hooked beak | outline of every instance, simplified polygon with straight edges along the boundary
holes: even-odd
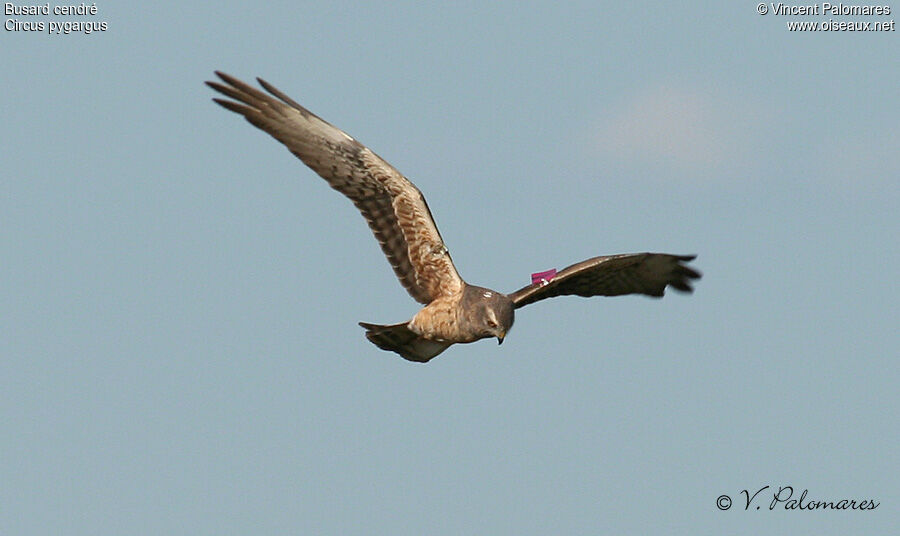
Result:
[[[501,345],[502,344],[505,337],[505,333],[503,333],[497,336],[498,344],[499,345]]]

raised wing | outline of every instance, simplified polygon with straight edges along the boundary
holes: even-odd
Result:
[[[682,292],[692,292],[691,279],[700,279],[701,273],[683,264],[694,259],[695,255],[687,256],[653,253],[638,253],[596,257],[570,266],[559,272],[549,282],[529,285],[509,295],[516,308],[544,299],[564,295],[576,295],[584,297],[599,296],[614,296],[637,293],[657,297],[663,297],[666,286],[670,286]]]
[[[463,282],[455,268],[421,192],[397,170],[366,147],[342,131],[318,117],[263,80],[256,79],[271,96],[229,75],[216,71],[216,75],[225,83],[206,82],[210,87],[234,100],[218,98],[212,99],[227,109],[242,115],[252,124],[273,136],[337,190],[349,198],[364,216],[401,283],[415,300],[425,304],[439,296],[454,294],[462,290]]]

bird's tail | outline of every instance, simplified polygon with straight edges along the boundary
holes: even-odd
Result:
[[[366,338],[381,349],[395,352],[410,361],[425,363],[448,348],[452,343],[434,341],[423,338],[409,329],[408,322],[390,325],[379,325],[360,322],[360,326],[366,329]]]

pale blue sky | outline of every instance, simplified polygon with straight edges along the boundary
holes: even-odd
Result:
[[[367,4],[227,1],[213,4],[97,2],[108,31],[89,35],[2,32],[0,228],[0,534],[55,534],[876,534],[895,529],[900,519],[898,300],[900,173],[900,49],[896,33],[792,33],[785,17],[757,15],[755,3],[546,3]],[[665,298],[555,299],[522,309],[503,347],[489,341],[452,348],[424,367],[371,346],[356,321],[390,323],[409,318],[418,307],[403,291],[355,209],[273,140],[211,102],[206,81],[216,68],[248,80],[261,76],[388,159],[423,190],[464,279],[508,293],[529,281],[529,274],[601,254],[649,250],[695,254],[704,277],[691,297],[672,293]],[[784,512],[744,510],[740,490],[766,486],[808,488],[810,499],[877,499],[873,512]],[[722,493],[735,500],[729,512],[715,508]]]

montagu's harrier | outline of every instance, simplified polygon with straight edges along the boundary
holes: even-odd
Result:
[[[215,72],[222,82],[206,82],[210,87],[233,100],[214,98],[215,102],[238,114],[279,141],[334,188],[349,198],[364,216],[401,283],[413,298],[425,306],[408,321],[391,325],[361,323],[369,340],[382,349],[393,351],[410,361],[427,362],[455,343],[467,343],[494,336],[501,343],[513,324],[515,309],[540,300],[561,295],[612,296],[637,293],[661,298],[669,285],[679,291],[692,292],[691,281],[701,274],[684,264],[695,257],[652,253],[600,256],[577,263],[562,270],[536,274],[532,283],[508,295],[468,284],[458,274],[421,192],[395,168],[352,137],[318,117],[262,79],[256,79],[268,94],[224,73]]]

